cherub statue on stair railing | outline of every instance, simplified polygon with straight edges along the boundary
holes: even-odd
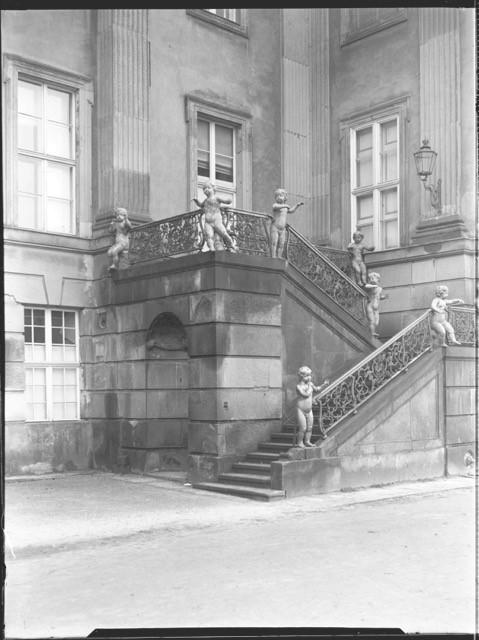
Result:
[[[454,345],[460,345],[456,338],[454,329],[447,319],[447,307],[454,304],[462,305],[465,302],[461,299],[457,299],[447,300],[448,294],[448,287],[444,285],[439,285],[436,289],[435,296],[432,301],[431,306],[431,328],[439,341],[441,346]],[[446,336],[448,342],[446,342]]]
[[[370,332],[373,337],[379,337],[377,330],[379,322],[379,301],[388,298],[388,294],[382,294],[383,290],[379,283],[380,281],[380,274],[376,272],[370,272],[368,276],[368,282],[363,286],[367,296],[366,312],[369,323]]]
[[[351,262],[351,266],[355,281],[358,285],[363,286],[367,284],[367,269],[364,260],[364,254],[369,251],[374,251],[375,247],[373,246],[368,246],[363,243],[364,235],[361,231],[358,230],[352,235],[353,241],[348,245],[347,249]]]
[[[129,233],[132,228],[132,226],[128,218],[128,213],[126,209],[122,207],[116,207],[113,212],[114,214],[114,218],[110,224],[110,231],[114,234],[115,238],[114,244],[109,248],[107,254],[113,260],[108,270],[112,271],[119,268],[120,255],[127,256],[129,247]]]
[[[272,207],[273,213],[270,229],[270,248],[271,256],[281,258],[283,254],[286,237],[286,233],[287,215],[295,212],[299,207],[304,205],[304,202],[298,202],[295,206],[290,206],[287,202],[287,194],[286,190],[282,188],[277,188],[274,194],[275,200]]]
[[[297,424],[298,431],[295,445],[302,448],[315,446],[311,442],[313,423],[313,414],[312,410],[313,402],[313,392],[318,393],[329,384],[329,380],[325,380],[320,386],[315,386],[312,381],[312,372],[310,368],[306,366],[302,366],[298,372],[299,381],[296,387],[296,402]]]

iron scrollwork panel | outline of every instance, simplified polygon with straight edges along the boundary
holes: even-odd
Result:
[[[257,215],[250,215],[244,212],[232,210],[227,210],[225,217],[225,226],[235,242],[235,247],[239,253],[258,255],[269,255],[269,239],[267,222],[268,218]]]
[[[290,230],[287,247],[287,259],[293,265],[308,279],[321,289],[339,305],[354,317],[362,320],[365,316],[365,309],[364,298],[341,273],[333,268],[315,251],[294,234]]]

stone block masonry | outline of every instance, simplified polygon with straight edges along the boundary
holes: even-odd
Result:
[[[100,466],[114,469],[120,456],[128,455],[131,468],[146,471],[156,464],[186,468],[192,481],[213,479],[281,428],[285,402],[285,386],[297,368],[296,360],[285,352],[285,340],[290,341],[294,323],[297,327],[295,341],[306,341],[300,350],[304,357],[311,352],[317,362],[322,348],[329,354],[322,366],[330,376],[332,367],[344,365],[370,347],[362,337],[331,316],[331,311],[305,294],[292,307],[289,301],[291,283],[285,285],[286,262],[269,258],[218,252],[186,256],[169,260],[137,264],[97,281],[95,295],[101,307],[83,312],[81,345],[85,384],[85,415],[93,425],[95,462]],[[330,328],[338,326],[334,336]]]

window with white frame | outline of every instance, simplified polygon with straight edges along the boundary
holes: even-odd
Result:
[[[358,229],[364,234],[365,242],[374,246],[378,249],[389,249],[399,246],[400,177],[399,172],[399,116],[391,116],[381,120],[350,129],[351,167],[351,196],[352,230]]]
[[[241,14],[239,9],[205,9],[209,12],[227,20],[240,24],[241,20]]]
[[[76,233],[75,206],[75,174],[76,168],[75,151],[76,147],[75,134],[75,93],[54,84],[19,75],[17,89],[16,182],[17,210],[16,225],[20,227],[48,232],[71,234]]]
[[[32,421],[79,420],[79,360],[78,337],[78,318],[76,312],[59,309],[24,308],[25,365],[26,379],[26,420]]]
[[[210,181],[214,183],[218,193],[230,197],[234,206],[236,197],[235,158],[235,127],[198,117],[197,126],[197,173],[198,197],[203,197],[203,187],[206,182]]]

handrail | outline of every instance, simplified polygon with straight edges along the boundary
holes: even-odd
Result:
[[[324,435],[343,419],[352,413],[356,412],[357,408],[399,374],[404,371],[417,359],[432,349],[433,343],[429,317],[431,310],[427,310],[405,328],[337,379],[314,398],[315,409],[314,413],[319,415],[320,430]]]
[[[367,322],[366,315],[366,293],[338,267],[309,241],[297,231],[288,225],[288,240],[286,248],[287,261],[309,280],[323,291],[353,317],[364,324]]]
[[[468,345],[476,345],[478,342],[477,327],[476,317],[477,319],[477,310],[471,307],[451,305],[448,309],[448,320],[453,325],[457,339],[461,344]]]

